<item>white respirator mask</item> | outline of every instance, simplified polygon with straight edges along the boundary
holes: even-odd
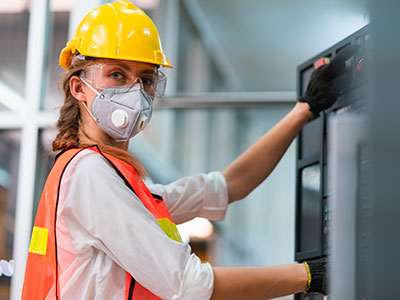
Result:
[[[95,121],[100,129],[117,141],[125,141],[130,139],[144,129],[150,120],[152,115],[152,104],[154,95],[158,97],[162,96],[160,92],[160,86],[158,91],[149,90],[150,85],[151,84],[144,85],[142,79],[136,80],[134,84],[127,86],[123,85],[119,86],[115,79],[112,79],[114,86],[96,86],[101,89],[98,91],[91,85],[86,77],[80,75],[80,78],[96,95],[92,102],[90,109],[83,103],[86,109]],[[162,94],[164,93],[166,80],[164,75],[163,80]],[[150,95],[145,89],[152,93]],[[153,83],[151,87],[156,86]]]
[[[99,128],[117,141],[125,141],[131,138],[144,129],[150,120],[152,115],[152,97],[139,87],[132,86],[132,90],[128,91],[122,87],[107,87],[97,92],[84,78],[80,78],[84,83],[96,93],[96,95],[92,102],[90,111],[84,103],[84,105],[89,113],[96,122]]]

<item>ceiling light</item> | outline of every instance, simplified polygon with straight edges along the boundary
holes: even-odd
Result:
[[[50,10],[55,12],[70,11],[71,11],[75,4],[76,0],[51,0],[50,3]]]
[[[130,0],[134,5],[144,10],[148,10],[155,9],[159,4],[159,0]]]
[[[0,1],[0,13],[16,13],[21,12],[25,10],[27,6],[26,0],[15,0],[11,1]]]
[[[190,238],[199,239],[205,239],[209,238],[213,235],[214,229],[214,228],[211,222],[206,219],[202,218],[196,218],[192,220],[179,225],[178,226],[179,232],[190,237]]]

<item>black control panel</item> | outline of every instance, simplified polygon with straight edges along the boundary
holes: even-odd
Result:
[[[369,44],[370,36],[367,26],[300,65],[298,69],[297,94],[299,98],[304,94],[311,75],[315,68],[330,62],[341,51],[350,45],[357,45],[356,53],[345,62],[351,77],[351,88],[341,95],[336,103],[328,110],[321,113],[319,117],[308,122],[300,133],[297,140],[296,175],[296,201],[295,260],[299,262],[316,259],[329,255],[329,245],[331,210],[330,195],[332,194],[328,160],[329,151],[336,151],[328,146],[329,131],[329,120],[333,115],[348,114],[363,114],[366,109],[365,83],[367,82],[367,54],[369,50]],[[319,295],[296,295],[297,299],[324,299]],[[360,190],[360,208],[366,205],[362,202],[364,190]],[[361,157],[365,161],[364,152],[360,152]],[[360,213],[359,218],[363,218],[364,214]],[[359,251],[364,251],[361,247]]]

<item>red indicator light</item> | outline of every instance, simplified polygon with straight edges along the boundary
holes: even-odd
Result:
[[[314,68],[316,69],[322,66],[323,65],[330,63],[330,58],[326,57],[322,57],[324,58],[321,58],[314,63]]]

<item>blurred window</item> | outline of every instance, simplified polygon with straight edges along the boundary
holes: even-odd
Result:
[[[41,109],[54,110],[52,109],[58,108],[62,105],[63,101],[62,81],[65,73],[63,69],[59,65],[59,55],[61,51],[65,46],[68,39],[68,31],[71,5],[62,6],[61,4],[57,4],[59,1],[52,0],[50,5],[53,22],[51,28],[51,32],[49,40],[47,70],[45,71],[46,91],[46,95],[44,101],[41,106]],[[68,3],[72,1],[64,1]]]
[[[1,1],[0,8],[0,54],[0,84],[1,88],[5,87],[18,95],[22,98],[25,91],[25,76],[27,49],[27,41],[29,21],[29,11],[27,8],[27,0],[15,0],[13,1]],[[0,103],[0,110],[5,110],[5,106]]]
[[[19,152],[21,136],[21,132],[15,130],[11,131],[5,130],[0,131],[0,259],[8,261],[12,258],[14,234],[14,226],[16,202],[16,196],[19,156]],[[0,276],[0,300],[4,300],[9,299],[10,291],[10,277],[2,275],[4,276]]]
[[[180,15],[180,23],[178,35],[179,39],[179,48],[178,58],[173,58],[178,60],[178,66],[177,70],[178,74],[177,79],[178,80],[177,85],[178,92],[207,92],[224,91],[224,80],[219,70],[215,65],[204,44],[206,41],[202,40],[199,33],[185,7],[181,4]]]
[[[56,133],[55,129],[51,128],[40,130],[39,134],[37,150],[38,150],[37,159],[36,169],[35,184],[34,199],[33,210],[33,216],[32,221],[34,222],[41,195],[45,182],[50,171],[54,164],[55,160],[55,153],[52,152],[52,143],[55,137]]]

